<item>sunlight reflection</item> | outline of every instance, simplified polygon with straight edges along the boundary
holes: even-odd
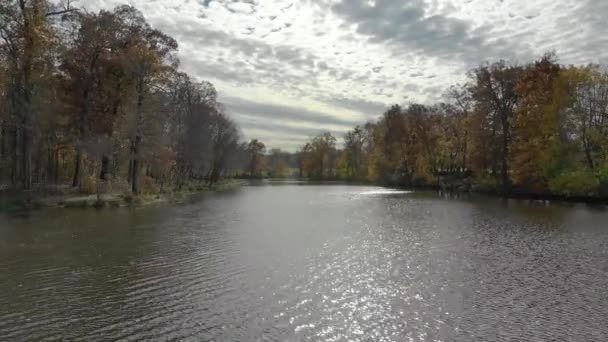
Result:
[[[370,190],[358,193],[360,194],[358,195],[376,195],[395,194],[408,194],[413,192],[411,191],[404,190],[388,189],[377,189],[373,190]]]

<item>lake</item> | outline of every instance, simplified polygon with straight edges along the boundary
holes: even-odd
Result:
[[[181,205],[158,205],[135,209],[48,210],[20,216],[0,216],[0,341],[66,340],[319,341],[597,341],[608,340],[608,211],[586,206],[495,199],[486,197],[448,198],[429,192],[407,192],[367,186],[341,185],[266,185],[244,187],[230,192],[200,195]]]

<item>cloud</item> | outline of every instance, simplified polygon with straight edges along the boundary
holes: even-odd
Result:
[[[385,103],[370,101],[364,99],[360,99],[343,97],[327,97],[325,98],[320,98],[320,100],[333,105],[351,110],[359,111],[365,113],[367,118],[371,119],[381,114],[389,107],[390,103]]]
[[[345,128],[349,128],[359,123],[357,120],[350,120],[326,114],[327,113],[313,111],[302,108],[282,105],[255,102],[236,97],[222,96],[221,99],[230,113],[238,115],[254,116],[260,118],[273,121],[295,123],[308,123],[322,126],[329,125],[342,126]]]
[[[179,56],[184,70],[199,79],[212,81],[247,136],[267,139],[271,148],[273,143],[293,146],[306,140],[312,131],[326,129],[339,134],[348,128],[379,116],[390,104],[408,102],[433,103],[448,86],[466,81],[466,71],[488,60],[505,59],[523,64],[547,51],[555,50],[564,64],[608,63],[608,24],[608,0],[468,0],[312,0],[304,1],[282,0],[265,1],[255,0],[128,0],[139,9],[152,25],[176,38],[180,46]],[[126,0],[89,0],[79,2],[89,10],[110,9]]]
[[[279,133],[285,135],[293,137],[309,137],[328,131],[338,138],[342,137],[344,131],[320,126],[312,127],[314,126],[300,126],[287,124],[284,122],[278,122],[258,120],[246,115],[238,115],[236,116],[242,124],[244,130],[248,131],[253,130],[266,132],[267,138],[273,138],[271,136]]]
[[[355,1],[343,0],[332,7],[333,11],[348,22],[356,25],[357,33],[369,37],[370,41],[376,43],[396,44],[414,52],[436,57],[451,58],[456,54],[458,59],[469,53],[482,50],[486,44],[486,40],[482,35],[475,32],[469,22],[462,20],[448,17],[438,14],[430,16],[426,14],[426,3],[422,1],[410,1],[406,2],[385,0],[377,0],[372,4],[368,1]]]

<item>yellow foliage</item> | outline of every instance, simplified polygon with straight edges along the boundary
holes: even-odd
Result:
[[[516,184],[532,183],[541,188],[546,188],[549,176],[548,171],[557,160],[557,154],[560,146],[559,131],[561,125],[560,112],[559,79],[560,66],[547,57],[532,64],[525,69],[516,87],[516,91],[520,97],[519,105],[514,114],[513,134],[514,138],[511,152],[512,166],[511,164],[512,177]]]
[[[81,192],[85,194],[94,194],[98,192],[98,184],[99,180],[96,176],[88,175],[81,180],[80,188],[80,192]]]

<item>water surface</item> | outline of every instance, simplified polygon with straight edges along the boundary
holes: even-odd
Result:
[[[365,186],[292,184],[245,187],[230,193],[208,194],[186,205],[107,210],[49,210],[26,217],[0,217],[0,341],[65,340],[320,341],[512,341],[608,341],[608,212],[579,205],[553,205],[483,198],[447,199],[431,193],[406,192]]]

